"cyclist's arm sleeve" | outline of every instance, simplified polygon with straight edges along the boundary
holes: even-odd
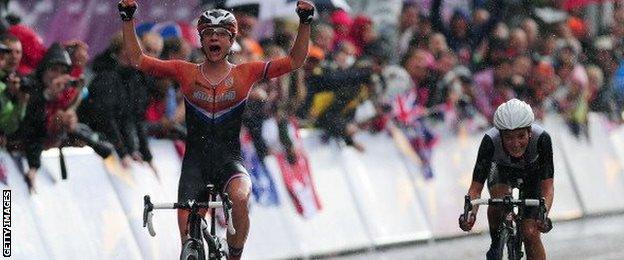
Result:
[[[494,144],[489,136],[485,135],[480,145],[475,166],[473,172],[473,179],[472,177],[473,182],[478,182],[484,184],[490,172],[494,150]]]
[[[165,61],[145,55],[143,55],[140,62],[139,66],[139,70],[145,73],[156,77],[163,78],[169,78],[174,79],[179,82],[182,80],[182,76],[186,75],[182,68],[184,67],[185,62],[178,60],[169,60]]]
[[[266,73],[265,77],[270,79],[271,78],[275,78],[290,72],[293,70],[292,63],[292,59],[288,56],[267,62],[267,66]]]
[[[289,56],[286,56],[281,58],[272,60],[267,62],[255,62],[249,63],[250,68],[249,72],[254,81],[255,82],[267,79],[275,78],[283,75],[292,71],[293,69],[291,64],[292,60]]]
[[[542,180],[553,178],[554,174],[553,152],[551,139],[548,133],[545,132],[541,134],[538,140],[538,145],[539,163],[541,170],[542,176]]]

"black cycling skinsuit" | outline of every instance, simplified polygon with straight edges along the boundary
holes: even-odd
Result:
[[[262,79],[278,77],[292,70],[291,60],[288,56],[268,62],[250,62],[230,67],[230,70],[219,83],[212,83],[202,72],[201,65],[178,60],[163,61],[143,55],[138,68],[144,72],[157,77],[163,77],[175,79],[179,84],[185,100],[187,131],[186,153],[183,160],[178,192],[178,201],[185,201],[192,199],[199,201],[207,201],[207,192],[205,188],[208,183],[213,184],[217,190],[222,191],[227,187],[228,181],[239,176],[249,175],[243,166],[241,155],[239,135],[241,128],[242,117],[252,85]]]
[[[204,200],[208,198],[205,187],[208,183],[213,183],[218,191],[225,189],[226,182],[236,173],[248,173],[243,165],[243,160],[241,156],[239,134],[240,134],[242,115],[246,104],[242,104],[236,108],[227,116],[211,122],[202,114],[197,111],[186,100],[186,120],[189,134],[186,143],[187,147],[185,156],[182,165],[182,173],[179,184],[178,201],[185,201],[189,199]],[[201,179],[203,182],[196,181]]]
[[[531,135],[528,146],[525,153],[522,158],[513,158],[507,154],[504,150],[499,130],[494,127],[487,131],[480,145],[476,164],[473,173],[473,181],[484,184],[487,178],[489,188],[496,184],[507,184],[507,177],[513,174],[523,176],[523,182],[521,193],[523,198],[532,198],[539,199],[541,196],[541,181],[552,178],[554,174],[552,142],[550,136],[543,128],[536,124],[532,124],[531,129]],[[532,207],[525,210],[524,218],[530,218],[537,219],[537,208]]]

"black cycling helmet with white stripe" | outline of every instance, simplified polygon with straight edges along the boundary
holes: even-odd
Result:
[[[198,32],[200,36],[205,29],[212,27],[219,27],[227,29],[230,33],[232,38],[236,36],[238,30],[238,26],[237,21],[235,17],[231,12],[221,9],[212,9],[214,10],[209,10],[202,13],[198,20],[197,27]]]

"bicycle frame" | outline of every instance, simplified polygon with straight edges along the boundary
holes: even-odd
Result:
[[[197,259],[205,260],[203,239],[206,241],[209,251],[208,259],[221,259],[226,256],[219,239],[216,234],[216,230],[215,214],[216,208],[223,208],[228,225],[227,226],[228,233],[233,234],[236,232],[233,226],[231,214],[232,208],[232,204],[227,193],[220,193],[221,201],[217,201],[213,185],[206,186],[210,197],[208,202],[196,202],[193,200],[183,203],[166,203],[152,204],[149,195],[144,196],[143,228],[147,226],[151,236],[156,236],[155,232],[153,228],[152,219],[154,209],[186,209],[190,210],[187,223],[189,229],[188,233],[189,237],[183,244],[181,255],[181,259],[187,259],[187,257],[192,255]],[[204,218],[199,213],[200,209],[211,209],[211,223],[210,231],[207,230],[207,225]]]
[[[518,206],[518,215],[514,211],[514,207],[510,205],[505,205],[504,216],[504,220],[499,228],[499,234],[506,231],[509,236],[506,241],[500,241],[502,242],[507,242],[508,256],[509,259],[521,259],[525,253],[522,250],[522,233],[519,228],[519,223],[522,223],[522,212],[524,208],[522,205]],[[510,194],[507,199],[514,199]]]

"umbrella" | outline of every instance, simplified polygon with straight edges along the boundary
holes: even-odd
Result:
[[[321,11],[326,11],[324,10],[332,11],[335,9],[342,9],[348,12],[352,12],[350,7],[346,2],[345,0],[314,0],[313,2],[320,12]],[[296,0],[287,0],[290,1],[296,2]]]
[[[247,11],[256,15],[261,20],[276,18],[289,17],[296,18],[294,11],[296,7],[297,0],[226,0],[225,7],[228,9]],[[339,8],[343,9],[348,12],[351,10],[348,4],[343,0],[313,0],[319,11],[328,10]]]
[[[155,32],[161,35],[163,39],[174,38],[182,38],[188,42],[192,47],[197,47],[201,46],[198,34],[195,27],[187,23],[179,22],[168,21],[166,22],[157,23],[153,22],[146,22],[139,24],[136,28],[137,35],[141,36],[148,32]]]
[[[275,1],[276,0],[225,0],[225,8],[235,11],[240,11],[245,12],[257,17],[262,20],[269,19],[273,17],[272,12],[272,7]]]
[[[545,7],[543,8],[535,8],[534,11],[535,15],[546,24],[553,24],[565,21],[568,17],[568,16],[567,12],[556,9],[554,9],[550,7]]]

